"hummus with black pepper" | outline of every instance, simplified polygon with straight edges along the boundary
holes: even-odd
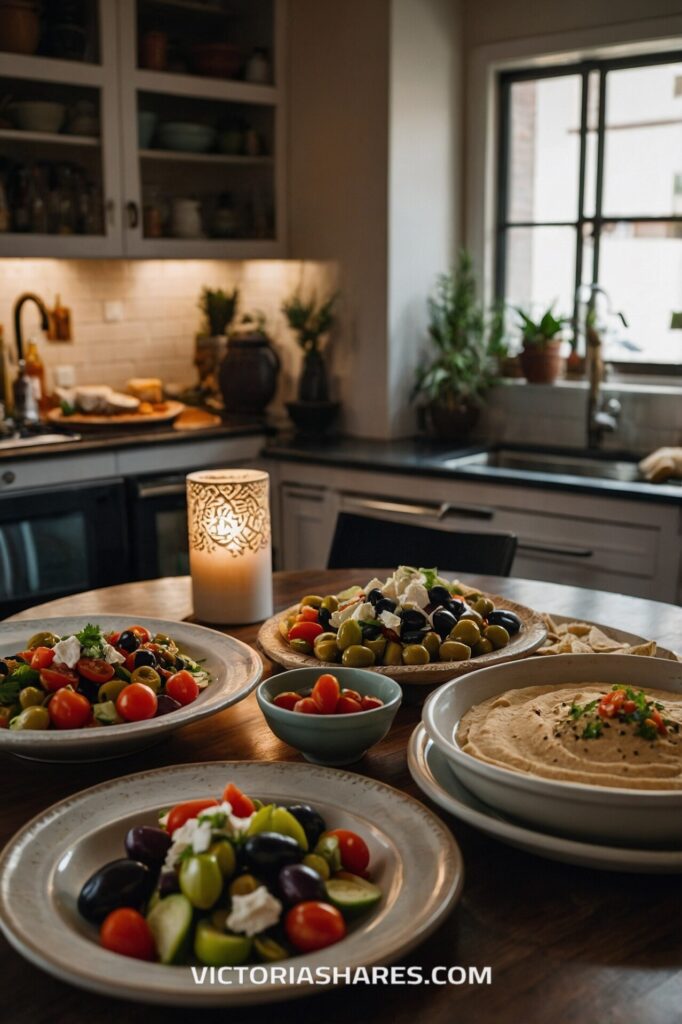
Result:
[[[463,717],[456,732],[457,743],[464,752],[484,762],[526,774],[554,780],[593,785],[650,790],[682,790],[682,695],[668,691],[635,689],[625,685],[591,683],[576,687],[537,686],[507,691],[470,708]]]

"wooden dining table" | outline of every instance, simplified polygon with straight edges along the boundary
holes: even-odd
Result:
[[[671,1024],[682,1021],[682,878],[589,870],[539,858],[489,838],[431,805],[450,827],[463,853],[466,874],[462,898],[445,923],[403,961],[429,970],[436,965],[491,968],[491,984],[353,987],[316,993],[295,1003],[201,1011],[201,1020],[256,1024],[286,1019],[302,1024],[345,1024],[370,1021],[374,1024]],[[116,760],[77,764],[47,764],[2,757],[1,840],[6,842],[20,826],[55,802],[89,786],[126,774],[171,764],[213,760],[302,760],[300,755],[273,736],[262,717],[253,694],[238,705],[177,732],[159,746]],[[99,1024],[124,1020],[130,1024],[194,1024],[199,1015],[185,1009],[126,1003],[81,991],[42,972],[20,957],[2,937],[0,941],[0,1019],[5,1024]],[[474,576],[465,581],[489,593],[499,594],[536,609],[619,627],[673,649],[682,647],[682,608],[653,601],[529,580]],[[192,618],[190,579],[179,577],[134,583],[83,593],[23,611],[15,619],[82,614],[87,622],[104,613],[183,620]],[[404,703],[388,736],[351,769],[405,791],[429,804],[408,773],[405,747],[421,716],[418,703]],[[332,593],[368,577],[368,570],[338,570],[274,574],[275,607],[282,610],[307,593]],[[223,629],[254,646],[259,625]],[[265,675],[277,670],[265,660]]]

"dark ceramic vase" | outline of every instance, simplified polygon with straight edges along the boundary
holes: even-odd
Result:
[[[230,336],[226,355],[219,368],[219,382],[227,415],[262,415],[275,393],[280,365],[280,360],[267,335],[259,330],[236,333]]]
[[[326,365],[322,353],[313,347],[305,352],[302,373],[299,381],[298,398],[299,402],[326,403],[329,398]]]

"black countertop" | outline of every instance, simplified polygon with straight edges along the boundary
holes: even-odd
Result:
[[[628,482],[610,479],[544,472],[528,469],[513,469],[480,465],[451,466],[445,464],[447,460],[487,451],[493,447],[480,444],[461,447],[419,439],[383,441],[342,437],[325,441],[280,437],[270,441],[263,452],[265,456],[278,460],[376,472],[417,474],[423,476],[520,486],[670,504],[682,504],[682,480],[659,484],[644,481]],[[550,449],[527,446],[504,445],[505,450],[533,451],[557,455],[586,455],[572,449]],[[598,452],[596,457],[604,461],[637,461],[632,454],[616,452]]]

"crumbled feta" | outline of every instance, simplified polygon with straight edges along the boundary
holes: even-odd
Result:
[[[401,620],[399,616],[387,610],[383,610],[379,616],[379,620],[388,628],[399,633],[401,625]]]
[[[397,602],[398,596],[394,579],[390,577],[381,589],[383,596]]]
[[[209,820],[204,822],[198,822],[193,834],[191,842],[193,852],[197,854],[205,852],[210,848],[212,836],[212,827]]]
[[[227,819],[225,824],[215,829],[229,835],[233,836],[248,829],[254,814],[244,817],[238,817],[232,813],[232,806],[228,801],[224,801],[218,805],[206,809],[199,817],[213,820],[215,815],[225,815]]]
[[[59,641],[53,648],[54,654],[54,663],[64,665],[70,668],[74,668],[81,656],[81,646],[80,642],[76,636],[73,635],[65,639]]]
[[[330,624],[337,629],[343,622],[352,617],[357,607],[363,603],[362,597],[354,601],[342,609],[338,609],[330,616]]]
[[[375,619],[375,613],[373,605],[368,602],[360,602],[354,609],[351,618],[354,620],[361,620],[366,621]]]
[[[251,936],[259,934],[278,923],[282,912],[282,903],[271,894],[265,886],[261,886],[252,892],[245,895],[236,895],[232,897],[232,909],[226,921],[226,930]]]
[[[423,609],[430,603],[427,589],[422,583],[416,580],[412,580],[407,586],[404,591],[402,597],[403,604],[410,603],[414,603],[419,609]]]
[[[113,646],[105,642],[102,647],[102,658],[108,663],[114,665],[125,662],[125,657],[118,652]]]

